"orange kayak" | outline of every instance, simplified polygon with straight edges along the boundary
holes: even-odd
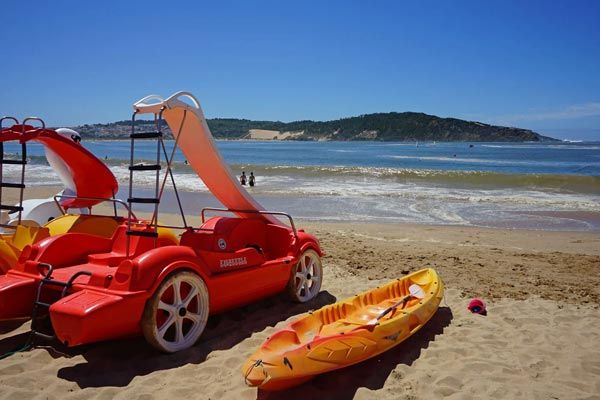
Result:
[[[401,343],[425,325],[435,313],[443,296],[443,283],[434,269],[424,269],[382,286],[309,313],[294,321],[268,338],[247,361],[242,368],[246,383],[264,390],[280,390],[303,383],[320,374],[352,365],[373,357]]]

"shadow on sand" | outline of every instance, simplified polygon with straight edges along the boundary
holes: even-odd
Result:
[[[53,357],[63,352],[68,356],[80,355],[85,358],[86,362],[62,368],[58,372],[58,377],[78,384],[79,388],[110,386],[122,387],[128,385],[134,377],[146,375],[155,371],[175,368],[187,364],[201,364],[212,351],[229,349],[249,337],[254,333],[263,331],[264,329],[290,317],[335,302],[336,298],[327,291],[323,291],[314,300],[303,304],[291,303],[282,295],[271,298],[210,318],[206,329],[197,345],[187,350],[173,354],[163,354],[150,347],[143,338],[139,337],[128,340],[114,341],[84,346],[73,349],[65,349],[57,343],[53,344],[53,349],[47,349]],[[1,341],[0,346],[4,347]]]
[[[290,317],[335,302],[336,298],[325,290],[311,302],[304,304],[292,304],[283,296],[274,297],[210,318],[205,332],[197,345],[185,351],[169,355],[160,353],[152,348],[141,338],[100,343],[69,349],[56,342],[50,347],[44,347],[52,357],[64,357],[81,356],[87,361],[58,370],[58,377],[75,383],[81,388],[111,386],[123,387],[127,385],[137,376],[143,376],[159,370],[167,370],[187,364],[201,364],[212,351],[230,349],[253,334]],[[382,388],[392,371],[400,364],[411,365],[429,345],[452,321],[453,315],[449,307],[440,307],[428,323],[416,334],[393,349],[377,357],[347,368],[321,375],[302,385],[280,392],[258,392],[258,400],[288,400],[314,398],[352,399],[360,387],[375,390]],[[28,332],[0,339],[0,354],[22,346],[28,338]]]
[[[347,368],[318,376],[314,379],[302,385],[279,392],[258,392],[258,399],[265,400],[324,399],[352,399],[359,388],[363,387],[373,390],[381,389],[391,373],[399,364],[412,365],[420,356],[422,350],[427,348],[430,342],[434,341],[436,335],[442,334],[445,327],[449,326],[453,318],[452,311],[447,307],[440,307],[436,313],[422,329],[404,342],[393,349],[383,353],[379,356]]]
[[[17,320],[0,321],[0,335],[5,334],[18,329],[28,321],[27,319],[15,319]],[[2,351],[1,347],[0,351]]]

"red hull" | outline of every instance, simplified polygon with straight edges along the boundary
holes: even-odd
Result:
[[[112,240],[79,234],[67,234],[45,239],[26,252],[15,269],[0,277],[0,319],[6,319],[30,316],[37,288],[45,271],[39,263],[48,263],[56,267],[51,276],[57,281],[67,282],[78,271],[87,271],[92,276],[78,276],[65,297],[60,297],[61,287],[49,287],[43,291],[42,301],[51,303],[49,314],[57,338],[66,345],[71,346],[140,334],[140,323],[146,302],[165,278],[178,271],[187,270],[199,275],[208,287],[210,315],[221,312],[279,293],[285,289],[293,267],[304,250],[311,248],[321,254],[318,243],[314,237],[299,230],[297,239],[290,229],[251,219],[216,217],[206,222],[201,230],[184,232],[180,245],[154,248],[153,238],[137,237],[132,239],[132,255],[124,257],[124,226],[117,230]]]

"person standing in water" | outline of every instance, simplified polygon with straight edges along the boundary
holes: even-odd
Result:
[[[252,171],[250,172],[249,181],[249,185],[252,187],[256,186],[255,185],[255,177]]]
[[[239,179],[240,179],[240,181],[241,185],[245,186],[246,184],[247,176],[246,178],[245,171],[242,171],[242,174]]]

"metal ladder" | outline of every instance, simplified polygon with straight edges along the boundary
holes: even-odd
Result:
[[[131,236],[136,236],[151,237],[155,239],[155,248],[158,241],[158,227],[162,226],[170,228],[180,228],[163,225],[159,225],[158,220],[159,205],[165,186],[168,177],[170,177],[182,219],[184,227],[188,227],[172,170],[172,165],[177,147],[177,139],[169,156],[164,141],[164,136],[161,129],[162,123],[162,109],[158,114],[154,114],[154,123],[156,130],[149,132],[135,132],[135,126],[137,111],[133,113],[132,118],[130,140],[131,138],[129,187],[128,206],[128,219],[126,255],[130,256],[130,244]],[[133,197],[133,177],[135,171],[155,171],[156,175],[155,184],[155,197]],[[135,148],[135,141],[138,139],[156,139],[157,144],[156,153],[156,164],[134,164]],[[153,227],[153,231],[140,231],[131,229],[134,219],[133,204],[154,204],[154,210],[152,218],[149,225]],[[166,173],[161,183],[160,177],[161,165],[161,152],[164,157],[166,165]]]
[[[52,276],[53,269],[52,265],[45,263],[39,263],[37,268],[46,268],[47,270],[38,286],[31,316],[31,332],[30,341],[32,341],[36,338],[47,340],[54,340],[56,337],[54,333],[47,333],[42,331],[39,314],[42,308],[43,309],[49,310],[51,303],[47,303],[41,300],[43,290],[45,286],[49,286],[62,287],[60,298],[64,298],[76,279],[81,276],[92,276],[92,273],[87,271],[79,271],[72,275],[67,282],[55,280]]]
[[[8,211],[10,213],[18,212],[18,222],[19,226],[21,223],[23,207],[22,207],[25,185],[25,167],[27,163],[27,147],[24,141],[21,144],[21,159],[7,159],[5,156],[4,142],[0,141],[0,210]],[[4,165],[21,165],[20,182],[4,182],[3,177],[4,169]],[[2,202],[3,192],[4,188],[12,188],[19,189],[19,205],[7,205]],[[0,132],[3,130],[2,123],[6,120],[10,120],[14,121],[15,125],[19,125],[19,121],[16,118],[7,116],[0,118]],[[12,229],[16,229],[16,225],[9,225],[4,223],[0,223],[0,227]],[[24,132],[24,125],[22,125],[22,129]],[[30,120],[33,118],[29,118],[24,121]]]
[[[161,130],[160,118],[155,117],[155,123],[156,131],[146,132],[135,132],[135,125],[137,112],[134,112],[132,118],[130,140],[130,155],[129,178],[129,193],[127,201],[128,205],[128,211],[126,255],[129,256],[131,236],[137,236],[150,237],[155,239],[155,247],[158,236],[158,221],[157,217],[160,200],[159,192],[161,164],[161,148],[164,146],[163,141],[163,134]],[[133,197],[133,184],[134,172],[141,171],[155,171],[155,197]],[[135,150],[135,141],[139,139],[156,139],[156,164],[134,164]],[[148,231],[132,230],[132,224],[134,220],[133,204],[154,204],[153,218],[149,225],[153,226],[153,231]]]

